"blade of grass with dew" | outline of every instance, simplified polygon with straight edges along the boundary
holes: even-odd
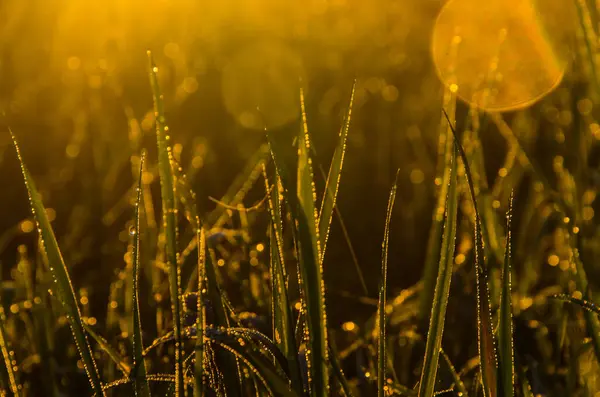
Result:
[[[338,355],[336,347],[334,342],[334,338],[330,337],[329,339],[331,342],[329,345],[330,352],[329,350],[330,363],[333,371],[333,375],[337,378],[341,386],[343,392],[346,397],[353,397],[349,383],[342,369],[338,359]]]
[[[391,220],[396,195],[399,171],[398,169],[395,180],[389,195],[386,214],[384,230],[384,236],[382,244],[382,261],[379,292],[378,315],[379,336],[378,338],[377,373],[378,397],[383,397],[388,394],[387,379],[386,372],[387,366],[386,343],[386,308],[387,286],[387,272],[388,262],[389,240]]]
[[[0,302],[0,348],[5,366],[6,373],[2,372],[3,377],[2,382],[5,387],[12,392],[13,396],[22,396],[21,390],[22,388],[18,382],[15,370],[16,367],[13,363],[13,358],[14,352],[9,348],[6,330],[6,316],[4,311],[4,307]]]
[[[514,397],[514,376],[515,372],[514,363],[513,338],[512,307],[511,282],[512,250],[512,227],[511,225],[513,213],[513,195],[511,194],[507,216],[507,232],[505,253],[502,274],[502,290],[501,294],[498,333],[500,382],[502,393],[504,397]]]
[[[205,243],[201,255],[204,280],[204,287],[205,293],[201,293],[205,297],[212,303],[215,325],[226,328],[230,326],[230,318],[225,296],[219,285],[217,271],[214,265],[209,248]],[[185,216],[192,228],[197,233],[204,228],[199,216],[196,204],[195,194],[189,184],[188,179],[181,169],[177,165],[170,168],[176,180],[178,188],[178,195],[184,210]],[[234,358],[220,351],[216,353],[219,367],[227,373],[238,373],[238,380],[242,380],[240,369],[238,364]],[[239,394],[239,384],[233,376],[228,376],[225,380],[228,395],[235,396]],[[196,266],[195,273],[195,277],[201,276],[198,273],[201,269]],[[182,265],[181,255],[179,266]],[[206,243],[206,236],[203,241]]]
[[[323,396],[328,395],[327,345],[325,307],[324,286],[322,278],[322,269],[319,264],[318,257],[318,242],[314,216],[315,212],[304,208],[303,203],[310,207],[313,197],[312,193],[308,198],[308,203],[301,201],[299,192],[290,172],[293,166],[287,163],[285,143],[281,141],[281,136],[266,131],[273,159],[284,189],[284,197],[288,205],[295,223],[295,234],[300,254],[299,271],[301,280],[303,297],[306,307],[307,342],[310,353],[308,357],[310,361],[309,373],[311,396]],[[300,145],[301,151],[306,151],[306,146],[308,135],[301,134]],[[308,159],[306,155],[301,156],[307,163],[301,166],[308,168]]]
[[[435,390],[435,383],[444,328],[445,319],[451,284],[454,259],[456,232],[456,222],[458,205],[457,182],[457,151],[455,145],[451,154],[450,173],[445,208],[445,219],[438,268],[438,272],[431,309],[430,323],[427,335],[426,347],[419,389],[418,397],[433,397]]]
[[[261,355],[251,351],[246,344],[237,341],[226,343],[220,341],[216,343],[240,360],[260,381],[267,390],[270,396],[293,397],[299,397],[300,395],[290,388],[288,380],[281,376],[273,366],[273,364],[268,362]]]
[[[59,299],[67,315],[68,321],[90,384],[95,394],[99,396],[104,396],[101,384],[100,375],[84,330],[80,310],[69,275],[44,206],[40,196],[22,158],[16,138],[11,130],[14,147],[15,147],[28,193],[32,212],[36,220],[41,239],[41,250],[47,259],[55,282],[52,285],[52,290]]]
[[[343,127],[340,130],[338,144],[334,152],[333,157],[327,178],[318,221],[321,251],[320,261],[323,262],[326,247],[330,230],[331,222],[336,204],[344,158],[346,150],[346,143],[349,130],[352,112],[356,84],[356,80],[353,85],[349,104]]]
[[[247,192],[259,176],[262,169],[262,164],[269,155],[269,148],[268,144],[262,144],[248,161],[241,173],[237,176],[224,195],[218,200],[231,206],[237,206],[245,196]],[[216,209],[209,214],[206,219],[206,223],[212,228],[218,228],[224,225],[229,217],[224,206],[217,206]]]
[[[440,253],[443,230],[445,218],[444,216],[451,169],[452,165],[453,141],[451,138],[451,132],[447,122],[442,114],[440,124],[440,130],[438,148],[438,168],[436,178],[440,183],[437,193],[437,204],[434,210],[432,223],[427,245],[427,250],[423,275],[423,290],[420,295],[420,305],[418,313],[418,323],[421,333],[426,334],[429,323],[427,315],[431,313],[431,309],[434,298],[434,294],[440,258]],[[445,101],[450,112],[453,115],[455,111],[456,97],[447,89]]]
[[[165,119],[163,97],[159,86],[157,74],[158,70],[155,64],[150,51],[148,50],[150,82],[153,94],[158,152],[159,175],[161,184],[162,212],[164,230],[166,239],[166,259],[168,270],[169,287],[171,300],[171,306],[175,339],[175,393],[177,397],[183,396],[185,386],[182,367],[183,349],[181,338],[180,272],[177,257],[177,225],[174,178],[171,169],[171,159],[172,153],[169,143],[168,129]]]
[[[292,312],[288,296],[288,292],[284,267],[283,236],[283,229],[281,215],[281,205],[279,197],[279,177],[275,173],[275,181],[272,189],[270,186],[264,165],[263,170],[267,193],[270,191],[268,203],[271,217],[270,240],[270,265],[272,288],[272,308],[274,340],[287,359],[291,375],[292,387],[300,394],[303,390],[302,380],[297,360],[298,354],[294,332]]]
[[[318,213],[315,205],[316,195],[310,150],[311,144],[307,122],[304,99],[304,93],[300,89],[300,98],[302,121],[298,136],[297,191],[298,206],[294,206],[288,199],[292,207],[297,207],[296,213],[292,210],[295,219],[298,223],[298,241],[302,272],[302,287],[305,291],[308,319],[309,360],[311,373],[308,377],[312,380],[311,394],[315,396],[328,395],[328,367],[327,328],[322,264],[319,259],[321,255],[319,232],[317,225],[318,219]],[[303,231],[302,223],[307,228]]]
[[[84,322],[84,328],[88,335],[97,343],[101,350],[105,352],[109,357],[116,365],[119,370],[126,376],[130,376],[131,368],[120,354],[111,346],[107,340],[94,331],[94,329],[88,324]]]
[[[146,154],[143,152],[140,159],[140,165],[138,179],[138,185],[136,189],[136,195],[134,213],[134,227],[129,231],[133,238],[132,261],[132,279],[133,279],[131,292],[132,312],[132,332],[133,367],[136,370],[130,375],[134,380],[134,387],[135,395],[141,397],[150,397],[150,392],[149,385],[146,377],[147,373],[145,361],[142,354],[143,350],[142,330],[139,309],[139,281],[140,251],[139,247],[140,243],[140,210],[142,194],[142,184],[143,166]]]
[[[477,207],[476,195],[471,177],[468,160],[455,130],[447,114],[444,109],[444,113],[447,119],[454,137],[455,145],[462,160],[465,168],[465,172],[475,215],[475,229],[474,233],[475,245],[475,265],[476,271],[477,305],[478,347],[480,359],[481,380],[484,397],[497,397],[497,362],[495,340],[493,332],[490,303],[490,299],[488,283],[488,272],[485,266],[485,261],[482,236],[481,231],[481,221]]]
[[[197,306],[196,333],[197,337],[195,346],[194,385],[194,397],[200,397],[204,396],[204,390],[205,386],[203,381],[205,371],[204,348],[204,332],[206,325],[206,316],[204,302],[204,294],[206,286],[205,273],[206,254],[205,239],[205,232],[203,228],[197,228],[198,248],[198,291]]]
[[[450,359],[444,351],[443,349],[440,349],[440,355],[445,363],[448,370],[449,371],[454,382],[454,388],[458,396],[463,397],[468,397],[468,393],[466,388]]]

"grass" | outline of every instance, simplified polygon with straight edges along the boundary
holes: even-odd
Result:
[[[438,396],[588,396],[600,392],[600,311],[592,294],[600,286],[593,277],[599,229],[591,216],[599,187],[591,176],[596,170],[584,162],[593,148],[586,137],[599,127],[592,113],[577,112],[578,93],[572,93],[572,133],[579,141],[571,168],[559,166],[556,153],[551,176],[525,140],[519,118],[509,120],[500,114],[488,115],[458,103],[450,91],[444,93],[435,176],[436,201],[426,249],[427,253],[420,282],[401,291],[392,291],[390,254],[397,232],[410,226],[393,220],[396,197],[403,195],[398,174],[389,195],[387,209],[365,208],[365,213],[383,218],[383,237],[378,299],[351,290],[348,295],[371,305],[370,319],[336,324],[329,319],[331,295],[328,282],[331,245],[338,242],[332,218],[341,218],[340,191],[348,177],[344,162],[352,130],[357,81],[349,96],[327,176],[312,171],[322,169],[316,154],[303,91],[299,88],[299,118],[278,130],[265,130],[265,141],[211,213],[200,212],[193,187],[173,151],[175,139],[167,125],[164,98],[159,85],[160,71],[149,53],[149,85],[153,94],[156,135],[156,155],[135,154],[130,202],[133,222],[127,223],[126,267],[111,284],[106,324],[97,324],[86,303],[87,295],[75,288],[48,214],[14,135],[13,139],[37,231],[39,253],[33,260],[23,257],[16,266],[15,297],[0,296],[0,395],[38,395],[234,396]],[[508,143],[507,158],[493,185],[489,182],[481,136],[496,127]],[[587,13],[582,7],[582,60],[595,72]],[[264,186],[264,200],[245,208],[241,201],[254,186]],[[160,183],[160,222],[155,222],[152,179]],[[248,269],[226,262],[228,250],[239,249]],[[542,123],[531,110],[520,114],[529,124]],[[74,355],[61,356],[64,346],[75,346]],[[244,278],[241,291],[236,290],[235,278]],[[360,245],[345,236],[344,244]]]

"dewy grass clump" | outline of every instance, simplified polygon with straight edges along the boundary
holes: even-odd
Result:
[[[549,176],[527,138],[532,130],[544,125],[531,109],[510,117],[481,111],[484,107],[456,102],[461,93],[447,87],[440,110],[434,188],[436,194],[424,264],[414,268],[423,274],[416,284],[397,292],[392,270],[400,265],[392,253],[400,233],[413,227],[399,220],[403,170],[398,171],[385,208],[365,208],[370,216],[382,219],[382,230],[368,231],[382,241],[380,253],[372,261],[379,275],[378,297],[370,296],[361,267],[344,263],[356,276],[363,291],[344,291],[344,297],[368,304],[370,317],[360,322],[358,316],[338,324],[335,319],[337,291],[331,280],[340,267],[333,267],[338,241],[351,251],[365,241],[353,241],[342,217],[343,186],[351,176],[345,166],[361,79],[349,88],[327,174],[319,162],[302,80],[297,87],[298,118],[283,125],[264,123],[264,141],[238,178],[213,212],[202,212],[197,195],[204,194],[188,177],[196,169],[180,166],[182,146],[168,126],[160,69],[148,52],[149,85],[154,105],[151,116],[156,142],[142,151],[142,140],[135,140],[131,161],[134,184],[123,202],[131,204],[122,238],[125,266],[110,283],[107,316],[99,322],[89,304],[89,291],[71,273],[71,256],[63,255],[46,207],[22,156],[16,135],[12,135],[33,218],[25,221],[37,227],[38,256],[21,247],[11,290],[5,287],[0,295],[0,394],[20,396],[291,396],[409,396],[430,397],[441,395],[498,397],[531,396],[592,396],[600,392],[600,311],[594,298],[598,286],[596,263],[600,233],[593,215],[600,184],[591,160],[599,128],[596,115],[579,100],[580,92],[565,92],[560,111],[546,111],[576,138],[570,167],[565,166],[565,153],[551,155],[553,175]],[[597,35],[587,3],[577,2],[581,19],[579,59],[585,64],[577,78],[589,82],[589,98],[597,96],[594,82],[596,51],[590,44]],[[489,178],[482,135],[497,131],[507,143],[507,154],[496,178]],[[255,187],[264,197],[249,208],[241,205],[246,194]],[[256,121],[264,114],[256,108]]]

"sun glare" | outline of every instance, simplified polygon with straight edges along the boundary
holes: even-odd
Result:
[[[464,101],[481,108],[493,111],[508,111],[527,107],[540,99],[556,88],[561,81],[566,67],[567,56],[561,41],[569,31],[568,18],[558,22],[559,16],[571,11],[564,2],[559,1],[541,6],[534,4],[533,0],[489,0],[484,2],[476,0],[450,0],[443,8],[437,18],[432,39],[432,53],[438,75],[443,82]]]

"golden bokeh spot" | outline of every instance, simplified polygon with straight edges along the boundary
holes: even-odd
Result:
[[[537,0],[450,0],[443,7],[436,20],[431,45],[433,59],[441,81],[467,103],[489,111],[506,111],[524,108],[539,100],[557,87],[563,77],[568,52],[565,39],[572,28],[567,21],[571,20],[567,15],[573,11],[568,2],[544,2],[543,7],[536,5]]]
[[[21,231],[24,233],[29,233],[33,231],[35,226],[33,222],[30,220],[25,220],[21,222],[20,227]]]
[[[550,255],[547,260],[548,264],[553,267],[558,265],[560,261],[560,258],[556,255],[552,254],[554,255]]]
[[[583,220],[586,221],[590,221],[593,219],[594,215],[594,210],[592,207],[588,206],[587,206],[582,209],[583,216]]]
[[[268,128],[279,127],[299,117],[300,107],[299,103],[301,82],[304,75],[304,69],[300,57],[289,48],[277,42],[264,42],[254,45],[248,46],[237,53],[228,61],[223,70],[222,77],[222,92],[225,106],[230,114],[245,128],[262,130],[265,123]]]
[[[72,56],[67,59],[67,65],[68,69],[73,70],[77,70],[80,68],[81,64],[81,59],[75,56]]]
[[[420,184],[424,182],[425,176],[422,170],[418,168],[416,168],[411,171],[410,175],[410,179],[411,183],[416,184]]]
[[[71,159],[75,158],[79,155],[80,151],[80,149],[79,145],[75,144],[68,144],[65,150],[67,157]]]
[[[199,169],[203,167],[204,163],[204,161],[202,157],[200,156],[194,156],[192,160],[192,167],[195,169]]]
[[[186,77],[183,82],[183,89],[186,93],[190,94],[195,92],[198,88],[198,83],[195,77]]]
[[[49,221],[51,222],[55,220],[56,218],[56,211],[52,208],[46,208],[46,213],[48,220]]]
[[[393,102],[397,100],[399,96],[399,92],[397,88],[392,85],[388,85],[383,88],[381,92],[383,99],[389,102]]]
[[[351,321],[349,321],[342,324],[342,329],[345,331],[349,332],[354,331],[357,327],[355,323]]]

